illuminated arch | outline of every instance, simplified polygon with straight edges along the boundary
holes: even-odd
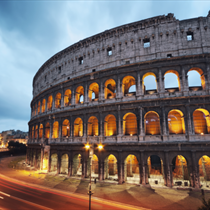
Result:
[[[32,133],[31,138],[34,139],[34,125],[32,128]]]
[[[97,101],[99,97],[99,85],[95,82],[93,83],[89,86],[89,90],[88,93],[89,101]]]
[[[68,106],[72,104],[71,103],[72,94],[70,89],[68,89],[65,91],[64,98],[64,106]]]
[[[105,83],[104,94],[104,98],[107,99],[115,98],[116,96],[116,82],[112,79],[108,79]]]
[[[53,172],[57,172],[57,168],[58,156],[57,154],[52,154],[51,157],[51,170],[49,171]]]
[[[137,119],[135,114],[131,113],[128,113],[124,115],[123,120],[123,134],[126,135],[131,135],[129,136],[137,135]]]
[[[68,154],[63,154],[61,157],[61,168],[60,173],[63,174],[68,174],[68,164],[69,166],[68,162],[69,164],[69,159]]]
[[[200,85],[198,86],[202,86],[203,91],[206,87],[205,77],[203,72],[202,69],[195,67],[194,67],[190,69],[187,74],[188,74],[188,82],[190,88],[190,86],[194,86],[195,85],[191,85],[192,79],[191,81],[191,76],[190,72],[195,71],[200,75],[200,78],[196,78],[200,80],[199,81]],[[194,89],[193,89],[194,91],[196,90]]]
[[[44,98],[42,101],[42,113],[46,111],[45,110],[46,100]]]
[[[74,122],[74,135],[75,137],[79,137],[83,136],[83,122],[81,118],[76,118]]]
[[[98,119],[96,118],[97,117],[91,116],[88,121],[88,136],[98,136]]]
[[[198,108],[200,109],[196,109],[193,113],[193,118],[194,128],[195,134],[206,134],[210,133],[210,121],[209,112],[205,109],[204,109]]]
[[[153,92],[157,92],[157,84],[156,75],[154,73],[150,72],[149,72],[145,74],[144,74],[142,78],[142,89],[146,95],[146,91],[150,90],[154,90],[154,91],[150,93],[152,94]],[[146,87],[150,85],[151,85],[150,87]],[[146,82],[145,80],[146,78]]]
[[[50,137],[50,123],[48,121],[45,126],[45,138],[49,139],[48,138]]]
[[[59,136],[59,122],[57,121],[56,120],[53,124],[53,134],[52,138],[58,138]]]
[[[38,105],[37,114],[40,114],[40,106],[41,104],[39,100]]]
[[[83,86],[78,86],[80,87],[77,87],[75,95],[75,98],[76,102],[75,100],[76,104],[82,103],[80,104],[84,103],[84,89]],[[83,100],[80,99],[82,99],[83,97]]]
[[[62,137],[70,137],[70,124],[69,120],[65,119],[63,122],[62,127]]]
[[[105,136],[111,136],[116,135],[116,119],[114,115],[107,115],[104,122],[104,128]]]
[[[136,85],[136,82],[134,77],[132,76],[125,76],[122,81],[122,92],[124,96],[128,94],[129,92],[130,87]]]
[[[210,160],[209,156],[205,155],[203,155],[199,160],[198,165],[199,163],[199,172],[201,184],[203,182],[210,181]]]
[[[180,77],[178,72],[174,70],[168,70],[164,75],[164,79],[165,77],[164,82],[165,88],[170,88],[168,89],[172,88],[176,88],[178,87],[180,92],[181,88],[180,87]],[[174,87],[171,87],[171,81],[172,79],[170,78],[174,78],[173,79],[174,84],[177,79],[177,82]],[[170,81],[170,85],[168,85],[169,83],[169,79]]]
[[[150,176],[153,175],[163,175],[163,162],[159,156],[157,155],[150,155],[152,156],[148,157],[147,162],[149,174]]]
[[[172,134],[184,134],[185,132],[185,125],[183,113],[179,110],[174,110],[176,109],[172,110],[168,113],[168,123],[169,133]]]
[[[38,136],[38,125],[36,125],[35,130],[35,140]]]
[[[151,111],[147,113],[146,114],[144,118],[145,127],[145,131],[146,135],[159,135],[160,133],[160,121],[159,116],[156,112],[152,111]]]
[[[48,111],[51,110],[52,110],[52,106],[53,98],[51,94],[48,98],[47,105]]]
[[[43,124],[40,124],[39,129],[39,138],[41,139],[43,136]]]
[[[112,154],[110,154],[105,160],[104,167],[105,179],[109,178],[110,179],[117,179],[118,177],[117,161],[116,157]]]
[[[96,175],[95,177],[99,174],[98,163],[98,157],[94,154],[93,153],[92,164],[92,174],[93,176]]]
[[[61,93],[57,93],[55,99],[55,108],[60,108],[61,106]]]
[[[72,175],[82,175],[82,168],[81,157],[82,159],[81,154],[78,154],[74,156],[73,159],[73,166]]]

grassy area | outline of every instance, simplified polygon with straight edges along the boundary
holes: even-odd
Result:
[[[26,159],[26,157],[24,156],[20,156],[22,157],[17,157],[15,160],[11,161],[8,165],[9,168],[17,168],[18,163]]]

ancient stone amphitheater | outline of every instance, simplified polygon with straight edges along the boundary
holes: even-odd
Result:
[[[89,37],[76,43],[57,53],[44,63],[33,78],[33,99],[31,103],[31,118],[29,122],[29,131],[30,135],[27,152],[27,163],[38,169],[68,176],[85,178],[89,176],[91,167],[92,176],[101,181],[110,182],[158,185],[172,186],[193,187],[197,188],[210,186],[210,120],[209,116],[210,108],[210,15],[181,21],[175,18],[173,14],[168,14],[151,18],[120,26]],[[92,160],[92,168],[90,164],[89,151],[84,148],[87,143],[93,145],[94,153]],[[192,72],[197,74],[196,78],[200,85],[190,85],[190,76]],[[168,75],[173,76],[172,82],[177,82],[175,87],[166,87]],[[98,144],[103,145],[103,149],[98,148]],[[148,88],[153,82],[154,88]]]

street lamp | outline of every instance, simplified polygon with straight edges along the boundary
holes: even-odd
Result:
[[[89,150],[90,166],[90,176],[89,189],[88,193],[89,197],[89,210],[91,210],[91,196],[93,193],[91,191],[91,180],[92,164],[92,160],[94,152],[94,144],[90,144],[89,143],[85,144],[86,151],[87,150]],[[98,149],[101,150],[103,149],[103,145],[101,143],[98,145]]]

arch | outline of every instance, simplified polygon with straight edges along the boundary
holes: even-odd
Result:
[[[201,135],[210,133],[210,120],[209,113],[206,109],[198,108],[200,109],[196,109],[193,113],[193,118],[194,128],[195,134],[201,134]]]
[[[68,174],[68,170],[69,160],[68,154],[63,154],[61,157],[61,168],[60,173],[63,174]]]
[[[57,93],[55,99],[55,108],[60,108],[61,106],[61,93]]]
[[[210,182],[210,160],[209,156],[205,155],[204,155],[199,159],[198,163],[199,167],[199,171],[200,181],[201,187],[205,187],[209,186]]]
[[[38,125],[36,125],[35,130],[35,139],[37,139],[38,135]]]
[[[160,121],[159,116],[156,112],[152,111],[147,112],[144,118],[145,130],[146,135],[160,135]]]
[[[73,159],[73,164],[72,175],[81,176],[82,174],[82,167],[81,158],[81,154],[78,154],[74,156]]]
[[[194,67],[190,69],[187,74],[188,75],[188,79],[189,89],[194,91],[199,90],[199,87],[202,87],[203,90],[206,89],[206,85],[205,78],[203,70],[197,67]]]
[[[91,173],[91,177],[97,178],[99,175],[98,161],[98,157],[94,154],[93,153],[92,162]],[[88,168],[88,172],[87,170],[88,173],[88,176],[90,176],[90,168]],[[88,161],[88,166],[90,166],[90,158]]]
[[[129,93],[129,88],[132,86],[136,85],[136,82],[134,77],[132,76],[125,76],[122,81],[122,90],[123,96],[127,96],[125,95],[133,93],[134,96],[135,94],[135,92],[131,92]]]
[[[140,183],[139,168],[139,163],[135,155],[130,154],[130,155],[127,156],[124,162],[124,180],[128,182],[129,183],[133,183],[138,184]]]
[[[118,176],[117,161],[116,157],[112,154],[111,154],[105,159],[104,166],[104,175],[105,179],[113,180],[117,181],[118,180]]]
[[[189,186],[190,182],[189,181],[189,173],[187,164],[187,160],[182,155],[178,155],[174,157],[172,161],[172,169],[173,179],[173,183],[176,187],[178,185]]]
[[[99,85],[95,82],[91,84],[90,84],[88,93],[89,101],[97,101],[99,97]]]
[[[39,138],[40,140],[43,136],[43,124],[40,124],[39,129]]]
[[[66,119],[63,121],[62,128],[62,137],[70,137],[70,123],[68,119]]]
[[[32,128],[32,133],[31,138],[34,139],[34,125]]]
[[[46,111],[45,110],[46,100],[44,98],[42,101],[42,113]]]
[[[172,110],[168,113],[168,123],[169,133],[172,134],[184,134],[185,132],[185,126],[184,117],[183,113],[180,110],[174,109]]]
[[[48,98],[47,105],[48,111],[51,110],[52,110],[52,106],[53,98],[51,94]]]
[[[43,170],[48,170],[48,152],[46,152],[44,153],[43,162]]]
[[[116,84],[115,80],[111,79],[109,79],[105,82],[104,93],[104,98],[107,99],[115,98],[116,96]]]
[[[104,128],[105,136],[111,136],[116,135],[116,119],[114,115],[109,114],[109,116],[108,114],[105,118],[104,124]]]
[[[177,91],[176,90],[177,87],[180,92],[181,89],[180,84],[180,80],[179,73],[177,71],[173,70],[167,70],[169,71],[165,72],[164,77],[164,81],[165,89],[168,89],[169,93],[170,92],[174,90],[172,89],[176,89],[174,91]]]
[[[91,116],[88,121],[88,136],[98,136],[98,120],[95,116]]]
[[[50,123],[48,121],[45,126],[45,138],[49,139],[50,135]]]
[[[40,108],[41,104],[39,100],[38,105],[37,114],[40,114]]]
[[[51,155],[51,167],[50,171],[53,172],[57,172],[58,157],[59,156],[55,153]]]
[[[150,72],[149,72],[145,74],[144,74],[142,78],[142,89],[145,95],[146,94],[152,94],[157,92],[157,84],[156,75],[154,73]]]
[[[72,104],[71,103],[72,94],[70,89],[67,89],[64,94],[64,106],[68,106]]]
[[[53,134],[52,138],[58,138],[59,136],[59,122],[57,121],[56,120],[53,124]]]
[[[75,137],[79,137],[83,136],[83,122],[81,118],[76,118],[74,122],[74,135]]]
[[[149,156],[147,160],[148,170],[149,183],[152,184],[164,185],[164,177],[163,179],[164,174],[163,163],[162,159],[157,155],[152,155],[150,156]]]
[[[126,135],[131,135],[129,136],[137,135],[137,119],[135,114],[131,113],[128,113],[124,115],[123,120],[123,134]]]
[[[76,102],[75,100],[76,104],[82,103],[81,104],[85,101],[81,100],[81,98],[84,98],[84,90],[83,86],[78,86],[80,87],[77,87],[75,95],[75,98]]]

